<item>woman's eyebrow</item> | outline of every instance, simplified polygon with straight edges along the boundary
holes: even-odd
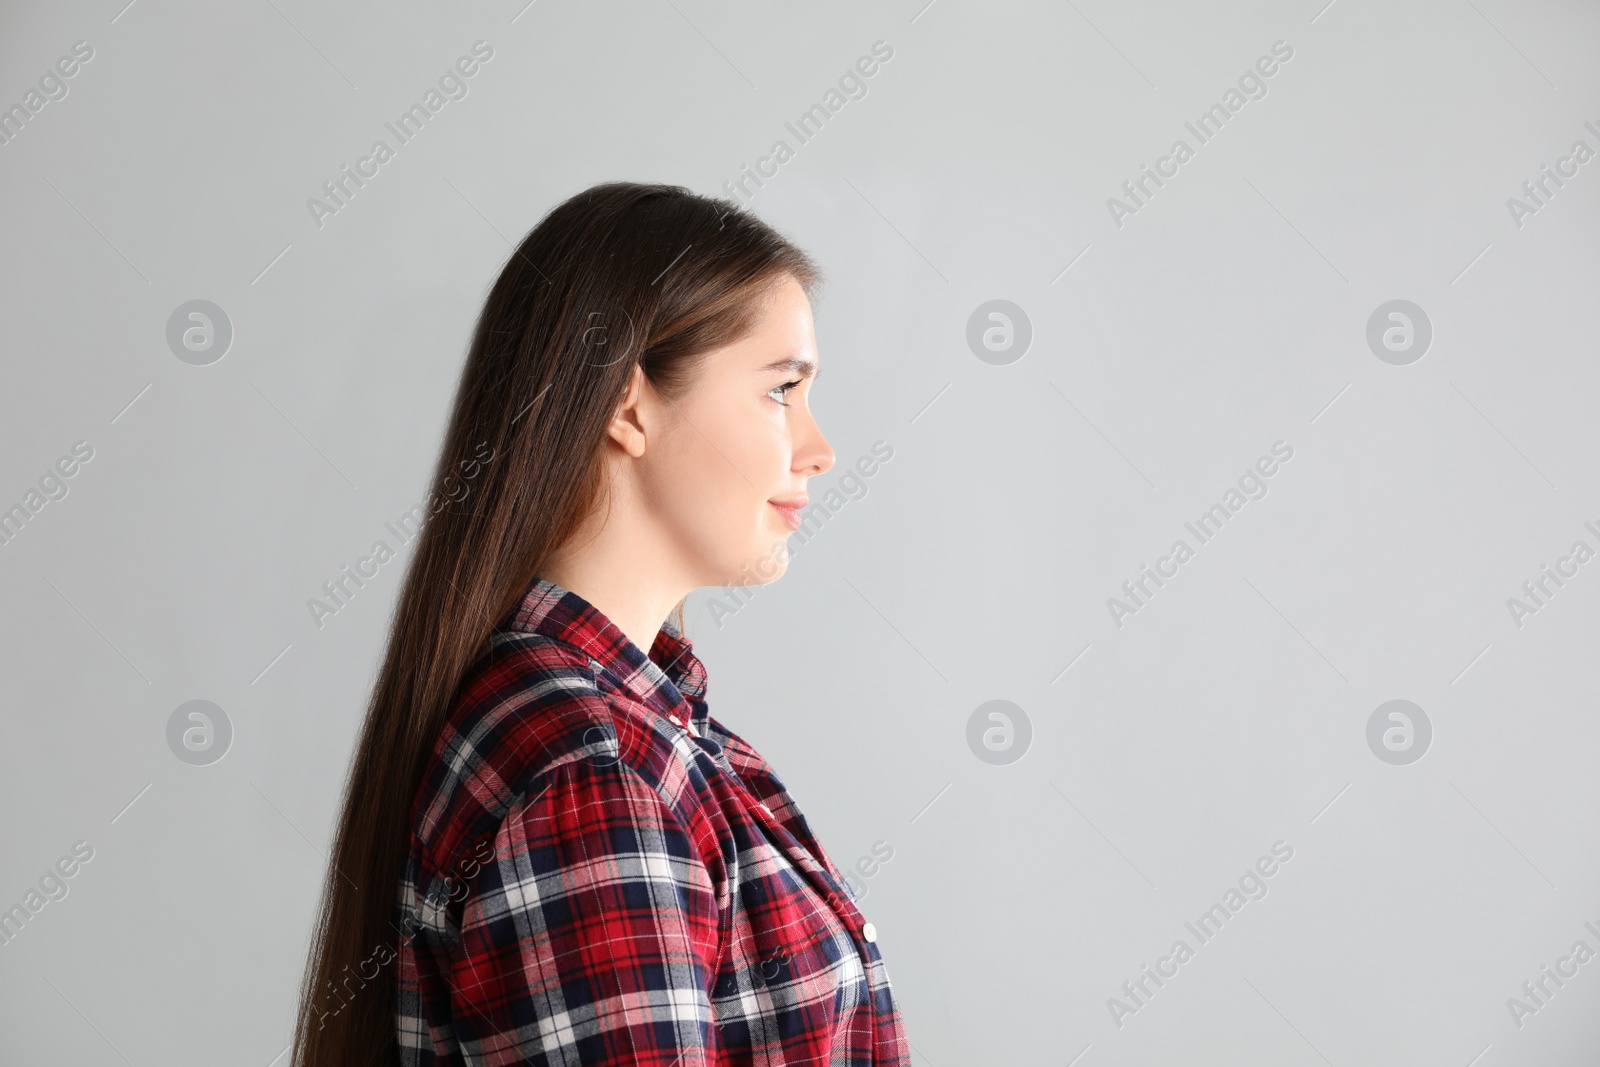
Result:
[[[802,377],[812,377],[820,373],[815,362],[801,357],[791,357],[769,363],[758,372],[763,374],[782,371],[797,373]]]

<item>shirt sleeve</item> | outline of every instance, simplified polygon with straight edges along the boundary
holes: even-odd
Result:
[[[655,790],[614,757],[576,759],[541,775],[508,814],[495,839],[495,858],[482,868],[463,906],[461,933],[450,961],[454,1034],[470,1061],[491,1064],[614,1065],[618,1067],[713,1067],[721,1061],[710,996],[718,961],[719,911],[712,881],[681,821]]]

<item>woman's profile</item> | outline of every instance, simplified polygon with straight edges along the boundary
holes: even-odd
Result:
[[[618,182],[595,186],[554,207],[513,252],[488,294],[472,338],[432,483],[439,508],[425,524],[403,586],[349,775],[300,1000],[292,1062],[301,1066],[483,1064],[703,1066],[745,1064],[909,1065],[909,1044],[876,937],[779,777],[750,744],[709,714],[706,671],[684,631],[683,600],[696,587],[756,584],[780,577],[811,479],[835,461],[807,399],[819,368],[809,300],[821,275],[807,255],[748,212],[677,186]]]

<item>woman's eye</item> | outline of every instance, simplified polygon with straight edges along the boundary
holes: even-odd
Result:
[[[785,398],[788,392],[803,383],[799,380],[789,381],[771,389],[767,395],[771,396],[776,393],[780,393],[784,395],[773,397],[777,402],[787,407]]]

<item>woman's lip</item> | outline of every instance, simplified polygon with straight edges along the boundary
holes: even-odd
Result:
[[[796,498],[785,502],[773,501],[768,501],[779,513],[789,527],[793,530],[798,530],[802,524],[800,516],[800,510],[808,502],[808,498]]]

